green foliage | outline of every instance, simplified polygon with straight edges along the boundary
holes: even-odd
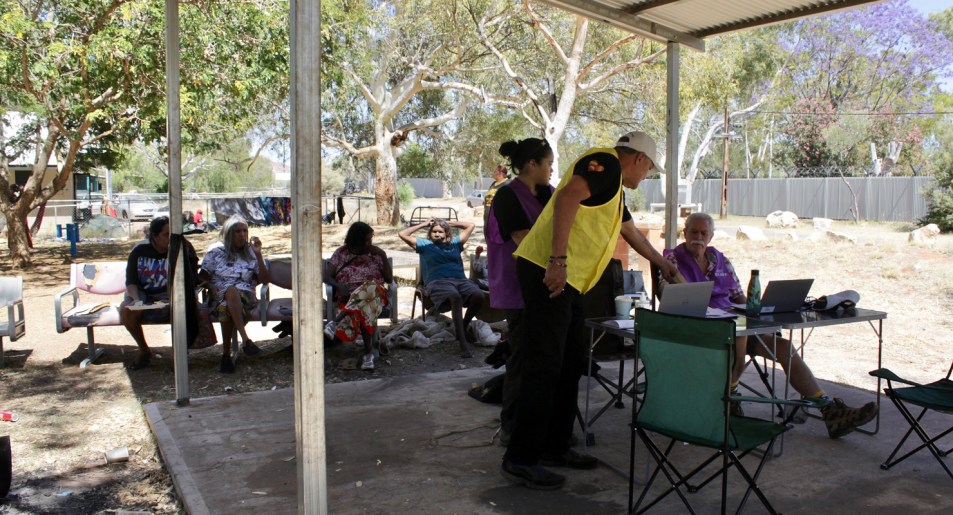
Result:
[[[397,159],[398,167],[398,176],[405,178],[443,178],[442,168],[436,160],[432,157],[432,153],[415,141],[405,145],[404,153]]]
[[[396,192],[399,204],[403,206],[409,206],[415,198],[415,193],[411,184],[406,181],[400,181],[397,187],[397,191]]]
[[[943,118],[945,122],[939,125],[935,134],[936,144],[930,156],[933,167],[934,184],[924,193],[928,202],[928,211],[921,223],[936,223],[944,233],[953,231],[953,126],[950,122],[950,115]]]
[[[953,231],[953,159],[947,154],[941,169],[935,176],[936,182],[931,188],[924,192],[928,202],[928,212],[921,221],[921,224],[936,223],[943,232]]]
[[[644,193],[641,189],[632,189],[624,188],[625,204],[630,212],[644,211],[647,207],[647,200]]]

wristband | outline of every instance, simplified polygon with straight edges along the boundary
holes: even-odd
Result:
[[[549,259],[550,261],[558,259],[564,259],[564,260],[568,258],[568,256],[564,255],[560,256],[550,256]]]

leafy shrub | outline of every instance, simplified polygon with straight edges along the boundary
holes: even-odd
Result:
[[[928,212],[921,220],[921,224],[935,223],[943,232],[953,231],[953,155],[945,153],[939,157],[938,168],[934,176],[935,180],[934,185],[924,192],[928,203]]]
[[[399,205],[403,206],[407,206],[415,199],[415,195],[413,187],[407,181],[403,181],[398,184],[396,191],[397,196]]]
[[[644,192],[639,189],[631,190],[633,189],[624,189],[625,199],[625,203],[630,212],[642,211],[646,209],[647,205],[647,201]]]

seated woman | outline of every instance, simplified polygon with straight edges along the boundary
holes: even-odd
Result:
[[[423,284],[427,291],[427,295],[436,307],[449,303],[457,339],[464,357],[472,356],[471,346],[467,338],[466,328],[484,303],[484,294],[476,283],[466,278],[461,255],[464,243],[468,240],[474,229],[473,222],[448,221],[432,218],[428,221],[399,231],[399,236],[420,255],[421,267],[424,271]],[[429,227],[426,239],[412,237],[413,233],[424,227]],[[460,237],[452,237],[452,227],[461,228]],[[467,309],[464,317],[462,310],[465,305]]]
[[[359,334],[362,338],[365,352],[361,366],[362,370],[374,370],[373,337],[376,322],[387,302],[387,291],[384,285],[393,282],[392,271],[385,252],[372,244],[374,229],[364,222],[355,222],[349,229],[345,237],[344,245],[337,249],[328,260],[325,280],[334,290],[334,301],[339,305],[339,312],[335,320],[329,321],[325,328],[326,337],[330,339],[336,337],[345,342],[354,342]],[[388,354],[387,345],[382,344],[379,349],[381,354]]]
[[[210,297],[209,308],[219,317],[223,339],[223,354],[220,364],[220,371],[224,373],[234,373],[235,367],[230,357],[233,329],[237,329],[243,343],[242,350],[247,356],[254,356],[262,352],[248,336],[245,327],[250,312],[258,303],[255,293],[255,286],[260,283],[266,284],[270,281],[268,269],[265,265],[261,252],[261,241],[256,237],[248,238],[248,225],[242,217],[234,215],[225,222],[221,232],[221,242],[211,247],[204,257],[201,267],[200,277],[210,283]]]
[[[147,240],[139,243],[133,248],[127,260],[126,275],[126,293],[120,307],[120,319],[139,347],[139,353],[130,368],[136,370],[150,365],[152,353],[145,339],[142,327],[143,323],[169,323],[170,317],[167,266],[170,241],[169,217],[163,216],[153,219],[150,223],[146,234]],[[186,245],[187,263],[193,270],[197,268],[198,260],[191,245]],[[165,303],[165,307],[159,309],[139,310],[130,309],[131,305]]]

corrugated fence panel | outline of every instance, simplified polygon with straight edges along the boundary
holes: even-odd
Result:
[[[820,217],[845,220],[853,218],[855,199],[861,220],[914,222],[926,215],[928,204],[922,192],[933,183],[933,177],[858,177],[845,179],[837,178],[732,179],[728,180],[728,208],[730,214],[748,216],[764,216],[776,210],[790,211],[802,218]],[[721,193],[721,179],[696,180],[692,187],[692,202],[702,203],[705,211],[712,214],[720,213]],[[664,203],[659,179],[643,181],[639,188],[644,194],[648,203]]]

